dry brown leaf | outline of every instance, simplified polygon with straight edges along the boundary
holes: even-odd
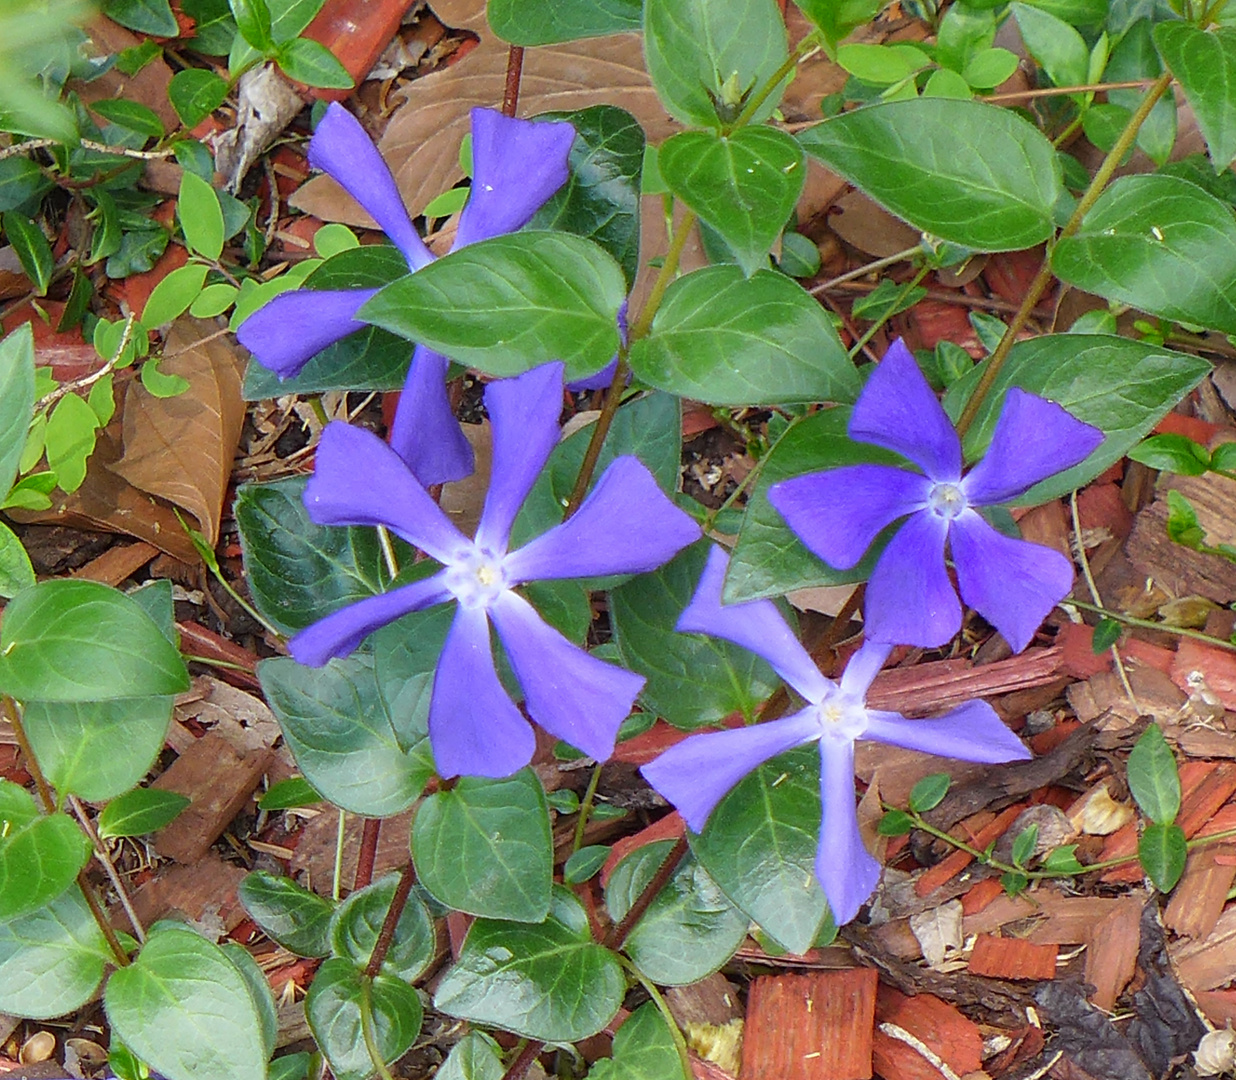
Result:
[[[947,957],[960,951],[963,944],[963,907],[960,900],[953,899],[935,908],[909,916],[909,927],[919,943],[928,966],[938,970],[945,962]]]
[[[241,393],[242,362],[226,337],[199,343],[215,331],[214,323],[183,317],[170,328],[165,343],[170,356],[161,367],[164,372],[187,378],[191,387],[185,394],[169,398],[155,398],[136,380],[130,384],[123,407],[124,455],[111,469],[140,489],[162,497],[194,514],[212,546],[217,540],[221,513],[246,410]]]
[[[109,98],[122,98],[142,104],[152,109],[168,131],[175,131],[181,124],[169,100],[167,91],[172,75],[171,70],[160,53],[134,76],[127,76],[114,67],[92,81],[70,80],[68,87],[77,92],[81,99],[88,103]],[[92,42],[92,51],[97,55],[110,55],[141,44],[142,38],[100,14],[84,27]]]

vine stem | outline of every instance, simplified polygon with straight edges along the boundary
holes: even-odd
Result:
[[[1236,643],[1184,627],[1177,627],[1132,616],[1105,608],[1098,605],[1074,599],[1067,599],[1056,606],[1072,606],[1086,610],[1128,625],[1149,629],[1184,637],[1188,637],[1231,652],[1236,652]]]
[[[573,838],[572,853],[578,852],[582,848],[587,823],[592,810],[603,767],[599,762],[593,769],[584,797],[581,802]]]
[[[137,150],[119,146],[113,146],[83,138],[78,141],[82,147],[98,152],[140,160],[163,160],[174,156],[174,151],[170,149],[149,151]],[[47,138],[29,140],[0,149],[0,160],[32,151],[65,144],[59,140]]]
[[[371,976],[364,974],[360,980],[360,1008],[363,1039],[371,1061],[382,1080],[394,1080],[392,1075],[384,1060],[378,1043],[373,1021]]]
[[[981,376],[962,413],[957,426],[958,434],[964,436],[976,417],[982,403],[994,384],[1020,332],[1025,326],[1052,279],[1051,258],[1052,247],[1050,244],[1040,268],[1001,340],[986,362]],[[1099,198],[1127,151],[1131,149],[1141,127],[1158,101],[1168,89],[1172,80],[1171,72],[1165,72],[1151,84],[1114,145],[1099,167],[1090,185],[1079,201],[1073,213],[1056,238],[1055,243],[1071,236],[1078,231],[1085,216]]]
[[[74,794],[68,794],[67,800],[78,820],[80,826],[89,838],[94,849],[94,856],[104,868],[134,931],[135,936],[139,942],[144,944],[146,939],[144,928],[133,906],[127,891],[103,842],[80,801]]]
[[[620,962],[640,984],[647,993],[667,1025],[679,1057],[684,1080],[692,1080],[694,1073],[691,1063],[690,1053],[679,1025],[664,997],[652,981],[648,979],[636,965],[626,957],[619,957]]]
[[[545,1042],[538,1040],[533,1040],[527,1043],[503,1075],[503,1080],[522,1080],[528,1070],[544,1048]]]
[[[377,976],[394,939],[398,923],[410,895],[415,879],[412,863],[409,861],[401,868],[399,880],[364,973],[366,978],[371,979]]]
[[[602,943],[605,947],[616,951],[620,949],[633,928],[646,911],[659,892],[667,883],[688,851],[688,844],[685,835],[677,840],[661,865],[623,918],[611,930]]]
[[[817,295],[859,278],[905,261],[923,253],[923,245],[919,243],[910,248],[868,263],[814,286],[808,290],[812,295]]]
[[[821,35],[816,31],[804,37],[773,74],[766,81],[763,87],[749,99],[729,131],[748,124],[773,91],[792,73],[799,62],[820,48]]]
[[[44,410],[69,393],[91,386],[113,372],[131,340],[136,322],[136,313],[130,312],[127,318],[119,344],[113,355],[98,370],[80,378],[60,385],[36,402],[34,410],[36,414]]]
[[[381,825],[381,818],[365,818],[363,822],[354,885],[354,890],[362,889],[372,882]]]
[[[508,52],[508,59],[504,89],[503,101],[501,110],[504,115],[512,118],[516,116],[519,98],[524,52],[524,46],[510,45]]]

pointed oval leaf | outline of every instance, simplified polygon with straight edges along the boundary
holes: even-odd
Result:
[[[585,4],[547,4],[539,0],[494,0],[487,6],[486,15],[492,32],[513,45],[530,46],[562,43],[587,38],[641,29],[642,6],[639,0],[593,0]]]
[[[152,788],[135,788],[110,802],[98,819],[98,832],[105,838],[143,835],[154,832],[173,821],[190,803],[190,799],[179,793]]]
[[[463,776],[453,788],[430,795],[418,809],[412,832],[412,853],[420,884],[443,905],[475,915],[529,923],[541,922],[549,912],[553,869],[553,841],[544,790],[533,769],[526,768],[510,777],[496,780]]]
[[[261,1021],[242,974],[221,950],[187,927],[164,922],[153,929],[134,963],[111,974],[104,995],[105,1010],[114,1031],[140,1058],[171,1080],[266,1080],[266,1060]]]
[[[16,477],[33,412],[35,392],[33,334],[31,324],[24,324],[0,341],[0,501],[8,494]]]
[[[398,883],[398,875],[391,874],[352,894],[334,911],[329,930],[333,954],[349,961],[361,972],[366,967],[392,902]],[[423,902],[416,895],[410,895],[396,925],[395,932],[381,969],[383,974],[412,984],[434,957],[436,940],[433,925]]]
[[[471,1031],[453,1047],[448,1057],[435,1075],[435,1080],[503,1080],[506,1070],[498,1045],[488,1036],[478,1031]]]
[[[1118,179],[1099,198],[1075,235],[1060,240],[1052,254],[1052,266],[1057,275],[1074,286],[1172,320],[1185,322],[1236,334],[1236,224],[1231,207],[1188,181],[1172,176],[1131,176]]]
[[[1041,132],[1009,110],[982,103],[939,98],[921,98],[870,106],[837,116],[798,135],[806,151],[917,229],[976,250],[993,251],[1019,250],[1044,241],[1053,231],[1053,210],[1061,191],[1060,169],[1055,150]]]
[[[1137,741],[1128,758],[1128,781],[1130,790],[1138,806],[1150,821],[1160,825],[1171,825],[1179,811],[1181,800],[1181,784],[1174,756],[1157,724],[1151,723]]]
[[[27,552],[19,539],[8,526],[0,523],[0,597],[11,598],[24,589],[33,586],[37,580]]]
[[[854,401],[862,383],[824,309],[794,281],[775,271],[759,271],[749,278],[736,266],[714,266],[695,271],[671,285],[647,335],[632,345],[630,356],[631,366],[639,379],[680,396],[719,405],[773,404],[812,401]]]
[[[177,72],[172,78],[168,86],[168,98],[184,126],[188,128],[193,128],[220,106],[227,96],[228,83],[213,71],[190,67]]]
[[[10,781],[0,781],[0,823],[3,827],[3,835],[0,839],[0,922],[28,915],[64,894],[73,884],[79,871],[84,867],[90,856],[89,842],[73,819],[61,813],[42,816],[35,813],[33,799],[22,789]]]
[[[1165,893],[1170,892],[1175,886],[1183,873],[1188,855],[1187,841],[1180,825],[1155,823],[1147,826],[1139,839],[1138,848],[1139,862],[1157,889]]]
[[[277,876],[264,871],[254,871],[245,877],[238,888],[238,895],[247,912],[269,937],[296,955],[307,957],[324,957],[330,954],[329,927],[334,908],[330,902],[286,877]]]
[[[683,1074],[683,1066],[668,1025],[654,1002],[648,1002],[634,1011],[614,1036],[612,1057],[596,1062],[589,1074],[589,1080],[691,1080],[691,1076]]]
[[[236,942],[226,941],[219,946],[229,960],[233,963],[244,980],[260,1022],[265,1056],[268,1060],[275,1051],[278,1035],[278,1017],[271,989],[264,973],[248,950]]]
[[[725,137],[701,132],[685,132],[668,138],[657,151],[660,173],[672,192],[722,236],[738,258],[739,264],[747,274],[768,266],[768,252],[792,213],[807,175],[802,148],[790,135],[770,127],[743,127]]]
[[[1153,33],[1155,45],[1183,90],[1193,111],[1206,142],[1216,173],[1225,170],[1236,156],[1236,30],[1226,26],[1207,33],[1189,22],[1167,21],[1155,25]]]
[[[619,348],[617,314],[628,293],[622,271],[609,254],[588,240],[565,233],[526,231],[468,245],[387,286],[361,309],[358,317],[492,375],[511,376],[550,360],[563,360],[568,379],[593,373],[607,363]]]
[[[202,179],[186,169],[182,176],[177,204],[177,212],[184,234],[186,243],[191,251],[208,259],[217,260],[221,255],[226,232],[219,198],[213,187]]]
[[[140,605],[115,589],[87,580],[58,579],[42,582],[22,592],[8,604],[0,631],[0,691],[24,701],[84,702],[181,693],[189,688],[188,673],[180,654]]]

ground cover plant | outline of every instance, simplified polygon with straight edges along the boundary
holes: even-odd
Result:
[[[584,1077],[855,1076],[1208,1076],[1236,1067],[1232,997],[1236,744],[1224,716],[1236,702],[1231,364],[1236,323],[1236,37],[1224,2],[740,0],[393,3],[361,21],[345,0],[106,0],[101,10],[28,0],[0,13],[0,707],[11,752],[0,763],[0,1013],[12,1015],[1,1050],[78,1075],[181,1080]]]

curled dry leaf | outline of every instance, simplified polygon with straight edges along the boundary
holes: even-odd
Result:
[[[242,363],[228,337],[205,340],[217,330],[213,323],[182,316],[169,330],[164,347],[169,357],[162,366],[163,373],[185,377],[191,386],[185,394],[169,398],[156,398],[136,379],[128,386],[123,415],[124,455],[111,469],[139,489],[160,496],[192,513],[212,545],[217,540],[220,517],[246,410],[241,393]]]
[[[1135,815],[1131,805],[1115,801],[1109,793],[1106,782],[1102,782],[1070,807],[1068,817],[1078,831],[1088,835],[1110,835],[1132,820]]]
[[[963,907],[960,900],[953,899],[933,909],[910,916],[909,927],[922,948],[924,958],[932,969],[939,970],[949,955],[960,951],[963,945]]]

